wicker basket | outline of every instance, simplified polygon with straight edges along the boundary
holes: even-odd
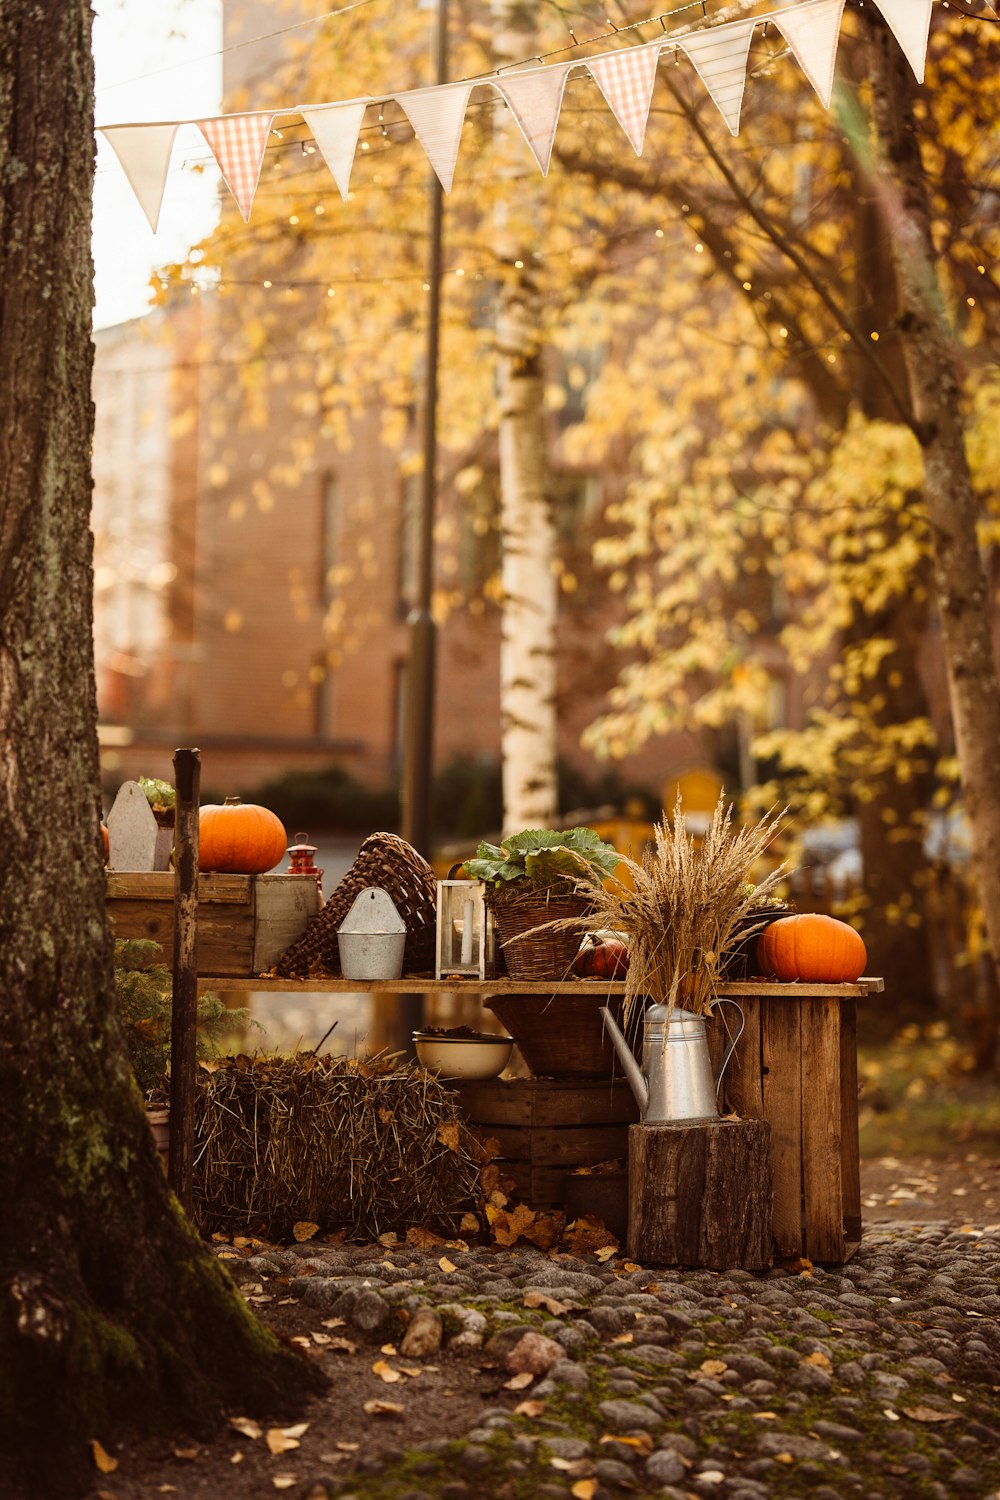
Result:
[[[560,994],[549,997],[533,995],[508,995],[491,997],[487,1004],[513,1038],[526,1065],[536,1077],[610,1078],[616,1069],[617,1059],[599,1011],[601,1004],[607,1004],[620,1024],[621,997],[610,998],[597,986],[598,993]],[[581,988],[589,987],[588,981],[581,981]]]
[[[554,921],[572,918],[585,918],[590,909],[588,898],[573,893],[553,894],[551,888],[539,887],[528,881],[519,881],[488,889],[486,899],[494,915],[499,947],[503,952],[508,974],[513,979],[536,980],[562,980],[571,976],[571,968],[584,933],[583,925],[560,930],[547,927],[540,931],[533,930]]]
[[[433,869],[413,847],[397,835],[381,832],[366,837],[355,860],[317,916],[310,921],[303,934],[279,958],[270,973],[276,977],[340,976],[341,970],[337,932],[358,894],[367,887],[385,888],[406,925],[403,970],[405,974],[433,974],[436,919],[436,881]]]

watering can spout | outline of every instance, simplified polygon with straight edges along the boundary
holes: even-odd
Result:
[[[634,1093],[641,1115],[645,1116],[649,1102],[649,1091],[646,1079],[633,1054],[632,1050],[607,1006],[601,1006],[600,1010],[623,1071]]]

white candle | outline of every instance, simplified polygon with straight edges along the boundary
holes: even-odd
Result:
[[[471,898],[465,901],[463,911],[461,950],[461,965],[466,966],[471,965],[473,949],[474,921],[473,915],[474,909],[474,904]]]

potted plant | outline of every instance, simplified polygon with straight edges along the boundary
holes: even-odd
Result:
[[[590,828],[578,827],[566,830],[525,830],[502,840],[499,845],[484,842],[464,867],[469,875],[484,882],[486,900],[493,913],[499,943],[510,977],[530,981],[572,978],[572,968],[596,893],[619,866],[621,855]],[[615,1061],[598,1010],[601,997],[580,982],[580,994],[494,996],[488,1004],[515,1041],[532,1074],[547,1076],[608,1077]]]
[[[617,869],[621,856],[591,828],[578,827],[562,831],[544,829],[526,830],[503,839],[499,845],[483,842],[463,867],[470,876],[483,882],[511,978],[562,980],[569,972],[579,946],[579,931],[571,925],[574,918],[583,917],[590,908],[593,894]]]

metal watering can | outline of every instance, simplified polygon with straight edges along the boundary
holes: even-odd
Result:
[[[678,1008],[656,1003],[645,1011],[641,1070],[630,1047],[607,1006],[599,1007],[619,1059],[637,1100],[643,1123],[662,1123],[713,1119],[719,1116],[717,1097],[724,1072],[744,1027],[744,1015],[737,1002],[718,998],[711,1006],[731,1005],[739,1015],[739,1028],[726,1047],[717,1080],[713,1080],[704,1017]]]

